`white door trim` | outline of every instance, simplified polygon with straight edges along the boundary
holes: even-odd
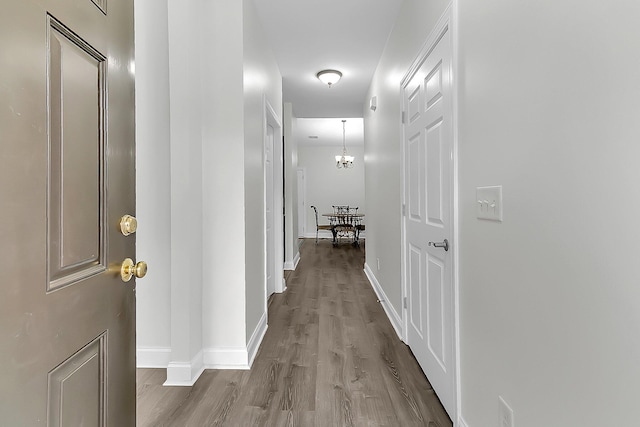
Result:
[[[267,122],[265,139],[264,162],[265,203],[266,245],[265,255],[266,257],[265,272],[266,270],[267,299],[273,293],[275,293],[275,265],[273,257],[276,251],[275,246],[274,225],[276,212],[274,212],[275,184],[273,181],[274,175],[274,152],[275,130],[271,124]]]
[[[283,235],[284,231],[283,218],[283,176],[282,125],[278,116],[274,109],[263,94],[263,109],[264,113],[263,124],[263,169],[265,164],[265,153],[268,135],[267,134],[267,126],[269,125],[274,129],[273,140],[273,183],[274,187],[273,204],[273,209],[274,219],[273,230],[274,242],[267,242],[266,223],[266,174],[263,180],[265,187],[263,193],[263,202],[265,213],[263,220],[263,224],[265,248],[264,262],[265,268],[264,275],[265,279],[264,286],[265,296],[267,293],[267,285],[266,281],[267,273],[267,251],[273,251],[275,292],[280,294],[285,290],[284,279],[284,242]],[[265,311],[267,302],[265,297]]]
[[[457,63],[458,41],[457,22],[458,0],[452,0],[443,13],[401,81],[400,88],[401,94],[409,83],[412,77],[435,47],[443,35],[449,30],[452,40],[451,64],[452,96],[452,125],[453,137],[451,179],[452,238],[451,246],[452,254],[452,263],[451,267],[453,292],[453,347],[454,407],[451,415],[455,425],[460,418],[461,399],[460,380],[459,309],[459,276],[458,272],[459,258],[458,244],[459,239],[458,228],[458,138]],[[408,335],[408,312],[406,306],[408,294],[408,284],[406,268],[406,216],[405,207],[407,203],[406,196],[406,160],[405,143],[401,147],[402,155],[401,178],[402,188],[401,210],[402,214],[401,253],[401,263],[402,299],[403,303],[402,316],[402,339],[406,344]],[[404,142],[405,135],[404,113],[401,119],[402,137]],[[400,109],[404,111],[404,97],[400,96]]]
[[[462,399],[461,395],[460,336],[459,275],[459,251],[458,242],[460,242],[459,231],[459,156],[458,152],[459,136],[458,82],[459,71],[458,66],[459,42],[459,0],[452,0],[448,9],[451,36],[452,48],[451,66],[452,70],[452,99],[453,165],[452,188],[453,193],[452,202],[452,218],[453,233],[452,258],[453,262],[452,269],[454,316],[454,355],[455,377],[455,418],[453,422],[461,427],[466,425],[462,416],[461,403]]]
[[[298,167],[296,170],[296,175],[298,211],[298,238],[303,238],[306,234],[307,225],[306,223],[307,219],[306,204],[306,167]],[[301,186],[300,179],[299,179],[302,174],[302,184]]]

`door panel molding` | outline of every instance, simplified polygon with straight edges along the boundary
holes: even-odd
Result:
[[[56,427],[78,425],[96,425],[103,426],[107,425],[107,413],[106,409],[107,399],[107,382],[106,377],[107,355],[107,330],[100,335],[51,371],[48,376],[48,427]],[[91,401],[90,405],[84,405],[80,408],[82,412],[78,414],[77,407],[69,408],[70,402],[79,401],[81,397],[84,402]],[[87,393],[92,397],[87,400]]]
[[[51,15],[47,15],[47,109],[48,131],[48,192],[47,215],[49,219],[47,243],[48,257],[48,276],[47,291],[52,291],[78,282],[106,270],[106,209],[105,152],[106,130],[105,126],[107,58],[68,27]]]
[[[107,15],[107,0],[91,0],[96,7],[105,15]]]
[[[445,340],[445,315],[446,311],[445,302],[445,268],[443,260],[430,256],[427,252],[426,256],[427,274],[429,277],[427,289],[427,341],[429,350],[443,371],[447,372],[446,353],[447,348]]]

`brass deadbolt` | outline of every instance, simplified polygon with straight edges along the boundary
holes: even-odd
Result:
[[[137,228],[137,219],[130,215],[124,215],[120,221],[120,229],[123,235],[127,236],[136,232]]]

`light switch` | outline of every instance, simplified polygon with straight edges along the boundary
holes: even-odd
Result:
[[[498,221],[503,221],[502,186],[489,186],[487,187],[477,187],[476,192],[476,204],[477,218]]]

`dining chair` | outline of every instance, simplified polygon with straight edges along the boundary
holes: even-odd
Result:
[[[316,237],[315,241],[317,245],[318,241],[318,236],[319,230],[328,230],[333,232],[333,226],[330,224],[319,224],[318,217],[318,212],[316,207],[312,205],[311,207],[314,211],[315,215],[316,229]]]
[[[354,223],[355,242],[358,243],[360,238],[360,233],[365,230],[365,224],[363,224],[363,222],[362,218],[354,218],[354,220],[353,225]]]
[[[354,244],[357,240],[355,224],[355,218],[349,215],[357,214],[358,207],[352,207],[348,205],[333,205],[334,213],[343,215],[337,217],[337,221],[335,225],[336,243],[342,238],[350,238]]]

